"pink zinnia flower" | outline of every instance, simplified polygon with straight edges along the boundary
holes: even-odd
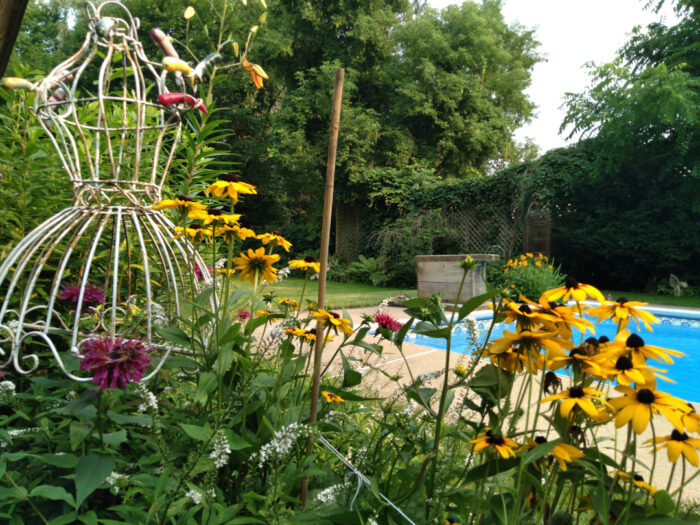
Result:
[[[92,306],[96,306],[104,303],[105,299],[105,295],[103,290],[98,286],[87,282],[83,296],[82,309],[83,311]],[[80,284],[71,284],[64,287],[59,294],[59,299],[77,305],[81,289]]]
[[[244,321],[250,317],[250,311],[243,309],[238,309],[237,316],[239,321]]]
[[[374,320],[379,326],[381,328],[393,331],[398,331],[403,325],[388,314],[380,313],[376,313]]]
[[[80,364],[80,369],[93,371],[92,381],[99,385],[100,389],[113,388],[125,388],[128,383],[140,381],[144,374],[146,367],[151,363],[151,357],[146,355],[152,350],[145,347],[141,341],[134,339],[123,339],[118,337],[113,340],[109,337],[95,337],[84,341],[81,353],[84,357]]]

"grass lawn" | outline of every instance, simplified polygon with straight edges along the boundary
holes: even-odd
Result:
[[[640,301],[656,305],[662,305],[700,308],[700,297],[682,296],[678,297],[670,295],[662,295],[650,293],[644,293],[617,291],[603,290],[604,295],[615,300],[621,297],[625,297],[629,300]]]
[[[400,291],[412,298],[416,297],[416,289],[384,288],[364,284],[329,282],[326,286],[326,296],[325,305],[329,308],[344,308],[376,306],[386,298],[396,296]],[[299,300],[304,282],[302,278],[287,278],[271,287],[276,296]],[[306,299],[316,300],[318,292],[318,280],[310,280],[304,293],[304,302],[306,306]]]

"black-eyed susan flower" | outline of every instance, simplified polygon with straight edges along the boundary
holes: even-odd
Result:
[[[338,395],[334,393],[326,391],[322,391],[321,393],[327,403],[340,403],[344,402],[344,399]]]
[[[658,489],[645,482],[642,476],[638,474],[631,475],[627,473],[620,471],[613,471],[612,474],[617,476],[620,479],[627,482],[632,482],[636,486],[644,490],[653,496],[658,492]]]
[[[293,299],[290,299],[286,297],[283,297],[278,299],[278,304],[281,306],[293,309],[295,309],[299,307],[299,302]]]
[[[690,412],[683,414],[682,418],[682,422],[685,428],[689,432],[700,432],[700,414],[697,413],[693,404],[688,403],[688,405]]]
[[[279,231],[273,230],[272,232],[257,235],[256,238],[260,240],[264,246],[265,245],[271,244],[274,246],[278,246],[282,248],[288,252],[292,245],[292,244],[283,237]]]
[[[604,295],[596,288],[590,285],[580,283],[574,278],[569,276],[566,280],[564,286],[554,289],[546,291],[543,295],[546,301],[551,302],[559,300],[566,303],[570,298],[577,302],[583,302],[586,298],[590,297],[600,302],[606,301]]]
[[[256,187],[247,183],[241,182],[239,177],[236,175],[231,173],[225,175],[205,189],[205,193],[214,195],[216,197],[230,197],[235,205],[238,201],[238,194],[257,194]]]
[[[489,354],[497,354],[502,353],[511,348],[530,349],[545,349],[548,359],[558,356],[564,356],[564,349],[570,349],[574,346],[569,340],[561,338],[556,330],[549,331],[540,329],[532,330],[517,329],[515,333],[507,331],[503,331],[503,336],[491,342],[488,347]]]
[[[607,404],[605,400],[605,393],[592,388],[578,386],[574,386],[559,393],[545,398],[540,401],[542,403],[550,402],[561,399],[560,412],[563,417],[568,418],[573,409],[577,407],[592,418],[596,418],[599,414],[597,406],[593,403],[594,399],[604,405]]]
[[[623,426],[631,421],[632,427],[636,434],[641,434],[647,427],[653,413],[662,413],[681,433],[684,429],[682,424],[681,415],[689,410],[686,402],[665,393],[647,388],[640,388],[636,389],[621,385],[616,387],[617,391],[622,392],[624,396],[607,400],[609,404],[616,410],[615,423],[617,427]]]
[[[557,462],[563,471],[567,471],[567,463],[571,463],[576,461],[584,456],[584,453],[574,446],[566,443],[558,443],[552,450],[551,455]],[[547,442],[546,438],[543,436],[537,436],[534,441],[535,445],[543,444]]]
[[[196,224],[191,224],[185,228],[177,226],[175,228],[176,234],[173,239],[178,239],[185,235],[193,241],[198,242],[202,242],[205,238],[213,236],[211,229],[204,228],[200,225],[195,223]]]
[[[216,228],[216,237],[223,237],[226,243],[230,243],[236,240],[244,240],[250,237],[255,237],[255,234],[253,230],[235,225],[225,224]]]
[[[588,315],[593,317],[597,317],[599,322],[607,319],[611,319],[623,329],[628,325],[630,318],[636,322],[638,330],[639,328],[640,320],[648,330],[653,331],[650,325],[657,322],[654,315],[640,308],[649,304],[644,302],[630,301],[622,296],[615,302],[604,301],[599,307],[592,308],[587,311]]]
[[[517,351],[510,349],[502,353],[487,355],[493,364],[510,373],[525,372],[534,373],[543,369],[545,365],[544,356],[540,353],[538,349],[524,349]]]
[[[538,309],[532,308],[528,303],[524,302],[519,304],[510,300],[502,312],[506,317],[505,321],[507,324],[515,322],[524,329],[527,329],[534,325],[543,323],[546,321],[553,323],[557,322],[557,318],[550,314],[545,313]]]
[[[488,429],[484,432],[478,434],[476,438],[470,441],[473,446],[473,452],[479,452],[486,449],[491,450],[494,454],[498,454],[505,459],[515,456],[515,452],[520,446],[514,441],[512,439],[495,434],[492,430]]]
[[[207,209],[205,205],[194,201],[190,198],[184,195],[180,195],[172,199],[165,199],[153,206],[153,210],[159,211],[165,209],[175,209],[182,212],[188,212]]]
[[[234,276],[236,271],[235,269],[229,269],[224,268],[220,269],[215,270],[217,274],[223,275],[229,278]]]
[[[644,340],[637,334],[630,334],[630,330],[626,329],[620,332],[610,346],[608,351],[617,351],[621,353],[628,352],[634,364],[640,366],[644,365],[649,358],[669,364],[673,363],[671,356],[678,357],[687,355],[677,350],[663,348],[645,344]]]
[[[204,210],[194,210],[190,212],[188,216],[192,219],[201,220],[205,226],[213,223],[215,226],[228,225],[237,225],[241,215],[239,214],[229,214],[218,208],[210,207]]]
[[[656,379],[652,371],[645,366],[635,366],[631,359],[625,355],[621,355],[614,360],[610,359],[606,359],[601,364],[602,373],[608,380],[616,380],[619,385],[629,386],[634,382],[638,388],[644,386],[652,389],[656,389]]]
[[[307,256],[303,259],[295,260],[290,260],[289,265],[293,268],[300,269],[307,272],[310,270],[316,273],[320,273],[320,264],[313,256]]]
[[[240,271],[239,278],[242,279],[250,278],[251,282],[255,283],[256,275],[258,280],[262,279],[272,284],[276,278],[277,269],[271,265],[279,261],[280,257],[276,254],[266,255],[263,247],[256,250],[248,249],[248,254],[241,253],[239,257],[232,258],[232,262],[236,265],[236,270]]]
[[[337,334],[338,330],[348,335],[353,333],[352,322],[349,320],[342,318],[334,312],[329,312],[320,308],[316,311],[312,312],[312,316],[325,327],[333,329]]]
[[[658,446],[654,449],[657,451],[663,448],[667,449],[668,458],[670,462],[675,463],[681,455],[693,466],[698,467],[700,462],[698,454],[698,449],[700,449],[700,439],[690,437],[684,432],[680,432],[674,429],[670,435],[656,438],[655,440],[651,439],[646,443],[652,443]]]
[[[568,355],[556,356],[547,361],[547,368],[553,371],[561,368],[565,366],[571,366],[576,370],[586,369],[587,373],[591,373],[593,375],[601,375],[601,369],[599,365],[596,361],[593,356],[588,355],[585,349],[581,347],[576,347],[571,350]]]

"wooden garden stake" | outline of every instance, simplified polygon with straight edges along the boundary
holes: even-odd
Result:
[[[325,299],[326,280],[331,222],[333,203],[334,180],[340,117],[342,101],[342,94],[344,78],[344,69],[340,68],[336,70],[328,152],[321,241],[319,282],[318,289],[317,308],[323,308]],[[314,351],[314,362],[309,424],[316,423],[320,385],[321,352],[325,338],[324,329],[318,321]],[[308,477],[302,477],[300,496],[302,508],[305,504],[308,487]],[[307,457],[311,454],[313,446],[310,435],[307,439],[306,453]]]

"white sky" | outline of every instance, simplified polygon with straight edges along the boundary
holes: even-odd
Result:
[[[530,136],[540,147],[541,153],[566,144],[564,137],[557,134],[565,113],[561,107],[565,92],[582,92],[588,85],[589,78],[583,64],[593,61],[600,64],[611,61],[616,55],[616,51],[625,43],[634,26],[645,25],[662,17],[671,24],[676,19],[669,1],[659,14],[644,9],[645,0],[504,0],[503,13],[507,24],[517,22],[528,28],[536,28],[535,38],[540,42],[539,53],[545,56],[547,61],[537,64],[533,70],[531,87],[526,91],[537,106],[535,116],[531,123],[516,132],[518,141]],[[442,8],[450,4],[462,4],[454,0],[429,0],[429,6],[436,8]]]

